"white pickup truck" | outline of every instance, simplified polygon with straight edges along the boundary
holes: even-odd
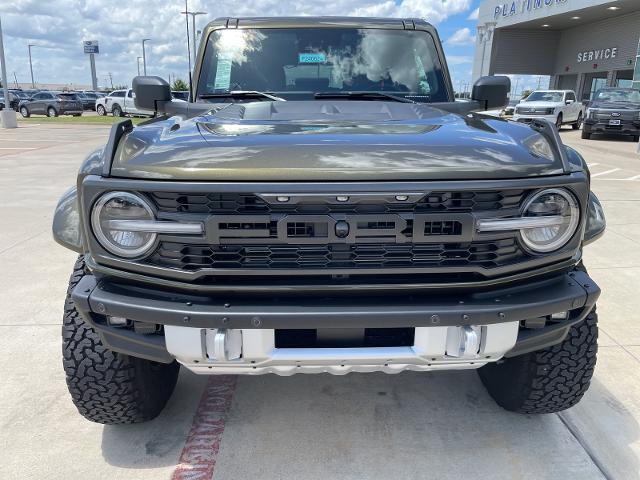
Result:
[[[139,116],[153,116],[154,112],[146,110],[138,109],[135,105],[135,95],[132,89],[126,90],[115,90],[105,97],[99,98],[96,101],[96,112],[100,115],[104,116],[110,113],[114,116],[121,117],[126,115]]]
[[[544,118],[555,124],[559,130],[564,124],[570,124],[575,131],[581,127],[585,114],[583,105],[576,100],[575,92],[571,90],[536,90],[518,104],[515,109],[513,120],[520,122],[528,123],[535,119]]]

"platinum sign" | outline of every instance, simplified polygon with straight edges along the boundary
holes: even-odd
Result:
[[[569,0],[513,0],[510,2],[502,3],[496,6],[494,10],[494,17],[496,20],[500,17],[509,17],[540,9],[551,7],[557,4],[566,4]]]

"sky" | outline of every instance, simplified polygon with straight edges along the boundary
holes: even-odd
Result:
[[[91,85],[89,58],[83,52],[82,40],[99,40],[100,54],[96,56],[98,82],[99,86],[128,85],[137,73],[137,57],[142,55],[141,38],[151,38],[146,44],[147,70],[148,75],[187,79],[188,73],[188,62],[185,19],[180,13],[184,8],[184,0],[129,0],[124,2],[109,0],[0,0],[0,18],[2,22],[9,81],[13,83],[14,73],[20,83],[30,82],[27,44],[34,44],[32,51],[33,70],[36,83],[78,84]],[[478,0],[344,0],[320,1],[278,0],[215,0],[188,0],[189,11],[204,11],[208,14],[197,18],[197,29],[201,29],[209,20],[226,16],[341,15],[403,17],[417,17],[425,19],[437,27],[444,46],[455,89],[471,81],[477,17]]]

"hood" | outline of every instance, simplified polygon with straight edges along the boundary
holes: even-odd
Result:
[[[340,181],[363,180],[443,180],[513,178],[562,174],[562,160],[533,154],[530,146],[543,137],[528,126],[482,115],[454,115],[423,104],[368,101],[290,101],[286,102],[260,102],[219,106],[209,114],[190,119],[175,117],[138,126],[121,141],[112,164],[111,174],[116,177],[177,180],[254,181]]]
[[[624,102],[598,101],[594,100],[589,103],[589,108],[607,109],[622,110],[640,110],[640,103]]]
[[[525,108],[549,108],[556,107],[563,104],[563,102],[540,101],[532,101],[528,102],[523,102],[517,105],[518,107]]]

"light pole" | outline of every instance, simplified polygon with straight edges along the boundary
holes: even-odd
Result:
[[[2,79],[2,83],[4,95],[4,107],[0,113],[0,117],[3,128],[17,128],[17,122],[15,112],[10,107],[10,100],[8,88],[8,82],[6,64],[4,50],[2,29],[1,18],[0,21],[0,61],[1,67],[0,71]]]
[[[197,55],[196,36],[196,16],[201,15],[206,15],[208,12],[197,11],[193,12],[186,10],[180,13],[186,15],[191,15],[192,19],[192,37],[193,53],[193,57],[194,65],[196,60]]]
[[[147,75],[146,64],[146,59],[145,42],[151,40],[148,38],[144,38],[146,39],[142,39],[142,47],[143,57],[142,55],[143,63],[143,71],[145,76]]]
[[[37,46],[33,44],[28,44],[29,57],[30,71],[31,76],[32,88],[35,89],[35,85],[33,72],[32,61],[31,48],[35,46]]]
[[[140,76],[140,60],[143,58],[139,56],[137,58],[137,68],[138,76]]]

